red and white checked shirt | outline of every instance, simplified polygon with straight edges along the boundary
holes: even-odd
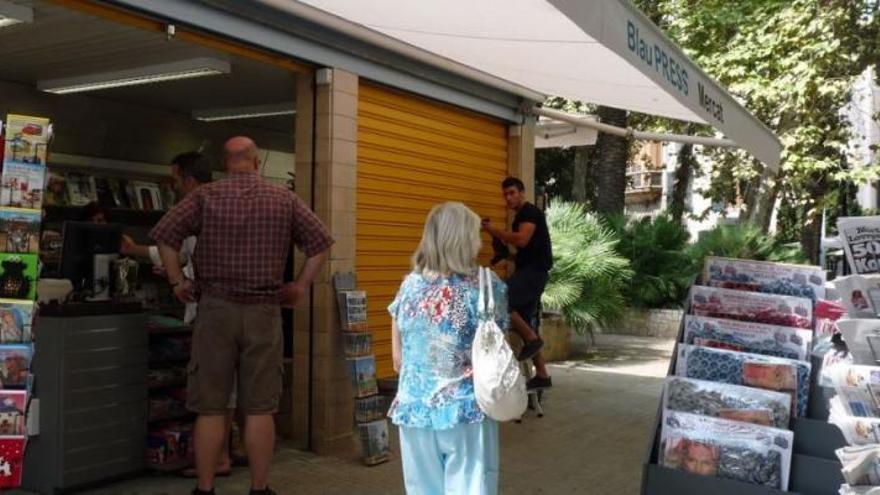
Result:
[[[150,234],[153,240],[179,250],[184,239],[195,235],[198,240],[193,258],[198,289],[201,293],[236,302],[253,303],[278,302],[291,241],[309,258],[329,248],[334,242],[327,229],[301,199],[288,190],[265,181],[257,173],[239,173],[203,186],[189,194],[160,220]]]

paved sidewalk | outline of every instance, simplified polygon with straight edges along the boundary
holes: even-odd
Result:
[[[597,335],[597,348],[585,359],[551,365],[555,387],[545,395],[546,416],[540,419],[530,416],[521,424],[504,424],[502,430],[501,494],[561,494],[636,495],[641,481],[641,463],[646,452],[651,425],[657,410],[661,384],[672,348],[672,341],[625,336]],[[276,457],[272,475],[272,485],[281,494],[300,495],[403,494],[400,459],[376,467],[366,468],[356,460],[317,456],[309,453],[282,447]],[[188,494],[193,481],[167,476],[147,476],[85,493],[96,495],[173,495]],[[232,477],[218,481],[218,495],[248,493],[248,475],[246,469],[237,469]]]

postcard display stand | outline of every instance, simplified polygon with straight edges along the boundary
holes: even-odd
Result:
[[[39,401],[31,398],[34,382],[31,366],[34,354],[36,289],[39,267],[38,259],[42,196],[46,170],[47,148],[51,137],[49,120],[43,118],[13,115],[7,115],[5,126],[0,120],[1,141],[2,171],[0,182],[0,491],[20,486],[28,436],[38,434]]]
[[[844,481],[835,450],[847,445],[839,428],[827,423],[827,408],[819,405],[827,394],[815,378],[822,360],[811,356],[809,343],[802,342],[802,336],[812,337],[815,325],[813,307],[815,301],[824,297],[825,274],[817,267],[765,263],[709,257],[700,284],[691,288],[670,368],[647,459],[643,467],[642,495],[766,495],[788,493],[807,495],[837,495]],[[734,422],[730,418],[763,424],[760,416],[769,412],[753,404],[749,412],[748,400],[735,395],[749,395],[755,390],[744,386],[776,390],[753,392],[768,395],[784,393],[782,403],[790,412],[790,425],[787,429]],[[698,388],[701,382],[691,378],[717,382],[704,387],[724,387],[733,398],[722,399],[720,394],[714,392],[670,400],[670,381],[692,381]],[[699,475],[699,465],[685,466],[692,454],[678,452],[683,444],[696,458],[711,451],[714,475]],[[778,375],[768,382],[759,370],[780,369],[788,363],[795,372],[792,380],[807,381],[796,386]],[[712,424],[689,438],[674,433],[702,421]],[[719,358],[720,362],[694,360],[688,349]],[[753,440],[762,437],[774,439],[762,453]],[[730,443],[717,440],[736,430]],[[750,430],[759,432],[746,441],[734,437],[750,435]],[[681,414],[680,410],[716,417]],[[670,413],[673,401],[682,409]],[[737,371],[726,377],[732,362]],[[775,468],[780,473],[779,480],[770,475]],[[713,449],[700,451],[707,444]]]
[[[371,340],[367,320],[367,297],[365,292],[357,289],[356,275],[352,273],[339,273],[334,276],[334,286],[336,293],[346,362],[355,397],[355,421],[361,443],[364,463],[369,466],[377,465],[390,460],[389,430],[385,412],[383,396],[379,395],[376,377],[375,357],[372,353]]]

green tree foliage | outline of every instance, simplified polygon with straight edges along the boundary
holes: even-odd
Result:
[[[542,299],[544,306],[548,309],[561,311],[566,322],[579,332],[585,332],[594,326],[603,326],[614,322],[622,315],[625,305],[624,291],[632,275],[628,260],[617,253],[616,248],[618,240],[613,231],[606,227],[598,217],[590,213],[581,204],[560,202],[550,206],[546,212],[553,248],[554,265]]]
[[[770,220],[769,209],[758,210],[761,205],[769,205],[780,195],[789,206],[801,209],[803,221],[798,227],[811,226],[820,219],[822,207],[829,206],[827,196],[843,184],[877,179],[878,167],[856,167],[848,160],[846,145],[850,137],[850,127],[840,110],[849,100],[853,79],[878,61],[878,2],[874,0],[737,0],[663,0],[650,3],[661,26],[696,62],[740,100],[746,107],[782,139],[783,147],[781,172],[776,176],[762,173],[762,167],[743,152],[716,149],[710,194],[714,200],[734,204],[738,191],[752,210],[749,217],[765,229]],[[814,240],[801,237],[805,247],[812,247]]]
[[[609,224],[620,239],[616,249],[619,254],[629,260],[633,275],[625,291],[625,296],[630,305],[637,307],[654,308],[678,307],[685,298],[689,287],[693,282],[698,270],[688,251],[690,234],[680,223],[667,216],[661,216],[653,220],[649,218],[630,220],[623,216],[616,216],[609,219]]]
[[[774,237],[769,235],[759,228],[748,224],[737,224],[733,225],[721,225],[709,231],[702,233],[699,240],[687,250],[697,270],[702,268],[706,257],[713,256],[777,262],[802,263],[806,261],[803,253],[797,245],[784,244]]]

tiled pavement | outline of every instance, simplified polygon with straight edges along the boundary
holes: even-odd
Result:
[[[521,424],[505,424],[502,428],[501,494],[574,494],[623,495],[638,494],[641,464],[646,451],[651,424],[657,409],[662,378],[665,374],[672,345],[671,341],[625,336],[597,335],[597,348],[587,359],[553,364],[554,386],[545,399],[546,416],[540,419],[530,416]],[[272,486],[281,494],[300,495],[403,494],[399,459],[377,467],[364,467],[354,458],[321,457],[281,446],[276,457],[272,473]],[[192,481],[168,476],[146,476],[87,492],[93,495],[186,495],[192,487]],[[237,469],[231,477],[218,481],[217,494],[246,494],[248,487],[247,469]]]

